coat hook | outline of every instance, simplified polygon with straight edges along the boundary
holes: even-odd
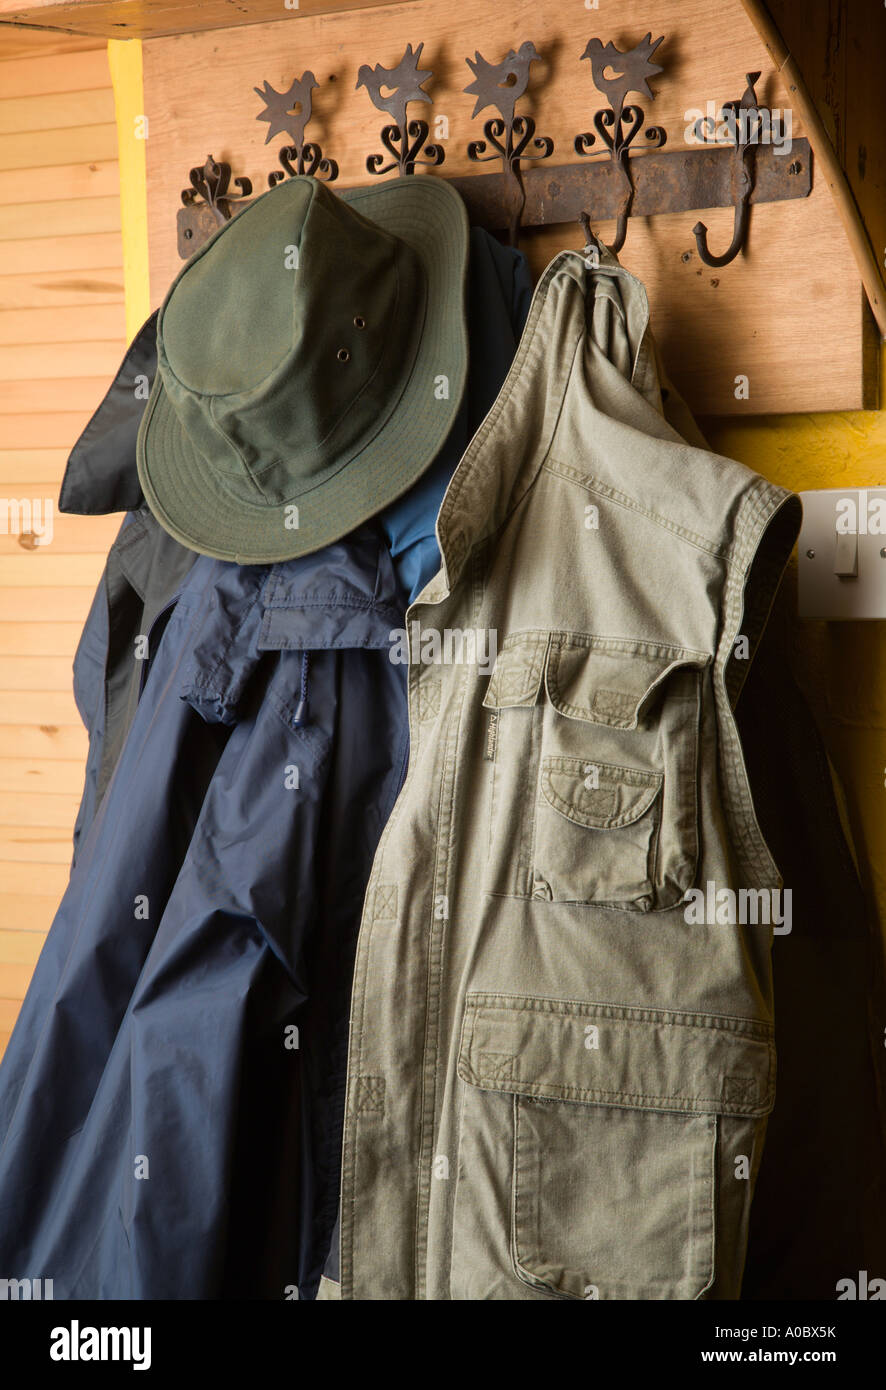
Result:
[[[663,71],[663,67],[649,61],[663,40],[664,34],[653,42],[651,30],[635,48],[623,53],[610,42],[604,46],[598,37],[589,41],[580,58],[590,60],[593,82],[599,92],[610,99],[610,108],[599,110],[594,117],[594,125],[625,185],[625,193],[618,211],[616,235],[610,249],[616,255],[623,247],[634,197],[634,186],[630,163],[630,147],[643,126],[645,116],[642,107],[624,104],[629,91],[655,99],[648,80]],[[591,151],[596,139],[592,133],[586,132],[575,137],[574,146],[577,154],[584,156],[600,154],[602,150]],[[661,148],[667,141],[664,128],[652,126],[644,132],[649,149]]]
[[[743,248],[747,235],[749,220],[749,205],[754,186],[754,151],[767,120],[773,120],[768,111],[762,111],[757,104],[755,84],[762,74],[755,72],[746,74],[747,86],[742,99],[725,104],[721,110],[721,120],[726,126],[730,143],[735,145],[734,188],[738,196],[735,205],[733,237],[730,246],[723,254],[718,256],[711,253],[707,243],[707,227],[701,220],[694,226],[693,231],[699,256],[706,265],[719,268],[731,262]],[[713,140],[711,133],[712,117],[696,120],[694,128],[696,138],[709,143]]]
[[[384,155],[376,154],[367,157],[366,166],[370,174],[382,175],[396,167],[401,175],[413,174],[416,163],[435,167],[444,161],[443,147],[425,143],[429,133],[428,122],[418,119],[407,121],[407,106],[410,101],[420,100],[430,104],[431,98],[423,89],[424,82],[434,74],[432,70],[421,70],[418,66],[424,45],[420,43],[415,51],[409,43],[398,65],[388,70],[377,63],[373,68],[364,63],[359,69],[356,87],[365,86],[374,106],[394,116],[395,124],[385,126],[380,133],[382,141],[394,161],[383,166]],[[381,88],[394,89],[391,96],[382,96]],[[417,156],[424,146],[425,159]]]
[[[539,160],[551,156],[554,146],[550,137],[535,137],[535,120],[529,115],[515,115],[516,103],[528,89],[530,64],[541,59],[532,42],[526,41],[517,50],[511,49],[499,64],[491,64],[476,50],[474,59],[465,59],[474,76],[474,81],[464,88],[465,93],[477,96],[472,119],[488,106],[496,108],[500,115],[486,121],[483,128],[485,140],[471,141],[468,146],[468,158],[481,163],[501,157],[505,176],[513,190],[512,211],[508,229],[509,245],[516,246],[525,199],[525,193],[520,166],[521,158]],[[531,139],[537,152],[526,154],[526,148]],[[494,153],[486,154],[487,141],[493,148]]]
[[[592,229],[589,216],[586,211],[580,211],[579,219],[585,239],[585,243],[580,254],[587,269],[597,269],[600,265],[599,245]]]
[[[319,86],[312,72],[306,71],[292,82],[286,91],[278,92],[265,80],[262,88],[256,87],[252,90],[266,103],[264,109],[255,119],[268,122],[265,145],[278,133],[288,133],[292,138],[292,144],[281,147],[277,155],[282,168],[268,174],[268,184],[272,188],[286,176],[308,175],[330,182],[338,177],[338,166],[335,160],[324,156],[318,143],[305,140],[305,130],[312,113],[312,91]]]
[[[233,180],[239,191],[230,191],[231,167],[227,163],[216,162],[210,154],[202,165],[189,170],[190,187],[181,191],[182,206],[177,213],[177,242],[180,259],[187,260],[220,227],[232,217],[238,202],[248,199],[252,192],[252,183],[247,177],[240,177]]]
[[[230,193],[231,166],[223,162],[216,162],[210,154],[202,167],[192,168],[189,172],[191,187],[181,191],[182,203],[186,209],[197,206],[200,199],[206,205],[220,226],[232,217],[232,203],[240,199],[249,197],[252,192],[252,183],[246,176],[233,179],[240,192]]]

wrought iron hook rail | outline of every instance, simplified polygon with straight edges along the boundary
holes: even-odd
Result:
[[[709,250],[706,227],[700,220],[693,229],[699,256],[708,266],[728,265],[746,246],[751,204],[807,197],[812,188],[812,152],[807,139],[793,139],[789,157],[780,155],[770,133],[784,134],[771,112],[758,106],[755,87],[761,73],[749,73],[744,97],[723,106],[721,116],[731,134],[727,142],[712,139],[709,118],[696,122],[694,137],[699,144],[662,153],[667,137],[662,126],[647,127],[644,150],[635,148],[646,121],[643,108],[626,100],[632,94],[654,101],[650,81],[665,70],[652,60],[665,36],[653,40],[651,33],[625,53],[592,37],[580,58],[589,62],[593,84],[610,104],[594,112],[592,131],[579,132],[572,143],[579,161],[561,165],[547,164],[555,148],[551,137],[536,134],[536,118],[516,107],[529,91],[531,66],[544,58],[528,40],[493,64],[478,52],[465,60],[473,79],[463,90],[476,98],[472,118],[491,107],[497,114],[485,119],[482,138],[469,141],[466,154],[473,163],[501,160],[501,172],[448,179],[464,199],[472,223],[506,234],[515,245],[522,228],[590,219],[616,221],[615,252],[624,246],[631,217],[727,206],[736,208],[732,242],[720,256]],[[429,141],[430,121],[409,114],[410,103],[433,104],[426,87],[434,70],[419,68],[424,45],[408,46],[395,67],[360,65],[356,84],[389,119],[379,134],[386,153],[368,154],[365,163],[369,175],[412,175],[417,167],[438,168],[445,160],[443,144]],[[319,83],[308,70],[279,93],[266,81],[254,89],[265,105],[256,119],[267,124],[266,144],[279,133],[291,137],[277,152],[280,166],[266,176],[270,187],[287,176],[307,175],[335,182],[339,164],[305,135]],[[178,251],[185,260],[251,196],[251,180],[231,177],[231,166],[208,157],[203,166],[191,170],[178,215]]]

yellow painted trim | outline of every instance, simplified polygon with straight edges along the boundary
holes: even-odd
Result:
[[[143,89],[142,45],[140,40],[108,40],[108,58],[115,101],[119,168],[127,341],[131,341],[150,313],[150,296],[146,178],[146,138]]]

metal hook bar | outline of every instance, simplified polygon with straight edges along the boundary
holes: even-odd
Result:
[[[713,115],[695,122],[699,147],[657,153],[666,142],[665,131],[653,126],[645,132],[650,151],[634,162],[644,123],[643,108],[626,104],[630,91],[655,99],[648,80],[664,70],[652,60],[664,37],[652,41],[651,33],[626,54],[596,38],[589,41],[582,56],[590,61],[594,84],[612,104],[595,112],[591,132],[575,136],[574,147],[581,160],[567,165],[543,163],[553,151],[553,141],[536,135],[533,117],[516,114],[516,104],[527,91],[531,64],[540,58],[532,42],[510,50],[500,64],[490,64],[478,53],[468,62],[474,80],[465,90],[478,98],[473,115],[491,105],[498,114],[484,123],[484,139],[469,142],[468,155],[475,162],[501,161],[501,172],[448,179],[465,201],[472,224],[507,233],[514,244],[522,226],[546,226],[578,218],[580,209],[591,207],[595,218],[615,221],[614,252],[623,247],[630,217],[713,207],[734,207],[735,219],[731,246],[719,257],[711,253],[702,221],[694,229],[700,260],[715,268],[729,263],[746,243],[751,203],[807,197],[812,186],[812,153],[807,140],[795,140],[792,162],[779,159],[784,127],[768,149],[757,149],[761,126],[776,125],[775,113],[757,108],[754,84],[760,74],[748,74],[748,88],[742,100],[725,104],[721,113],[733,123],[728,140]],[[383,152],[365,160],[371,174],[412,173],[416,164],[435,165],[443,162],[443,149],[427,143],[429,122],[408,117],[408,103],[432,100],[423,88],[433,73],[419,68],[423,45],[408,45],[396,69],[361,66],[356,86],[366,86],[373,104],[396,121],[382,128]],[[339,169],[306,134],[316,80],[309,70],[282,92],[265,83],[254,91],[264,100],[260,119],[267,124],[265,143],[282,130],[293,140],[278,151],[279,165],[267,178],[272,186],[286,176],[308,175],[332,181]],[[245,203],[252,190],[248,178],[231,179],[230,167],[210,158],[190,172],[177,219],[179,256],[185,260]],[[586,231],[586,261],[601,244]],[[741,120],[740,136],[733,128]]]

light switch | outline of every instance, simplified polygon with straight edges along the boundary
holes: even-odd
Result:
[[[801,617],[837,620],[886,619],[886,486],[863,489],[825,489],[801,493],[803,518],[798,545],[799,591],[799,612]]]
[[[841,578],[858,578],[858,535],[854,534],[837,534],[834,552],[834,573]]]

